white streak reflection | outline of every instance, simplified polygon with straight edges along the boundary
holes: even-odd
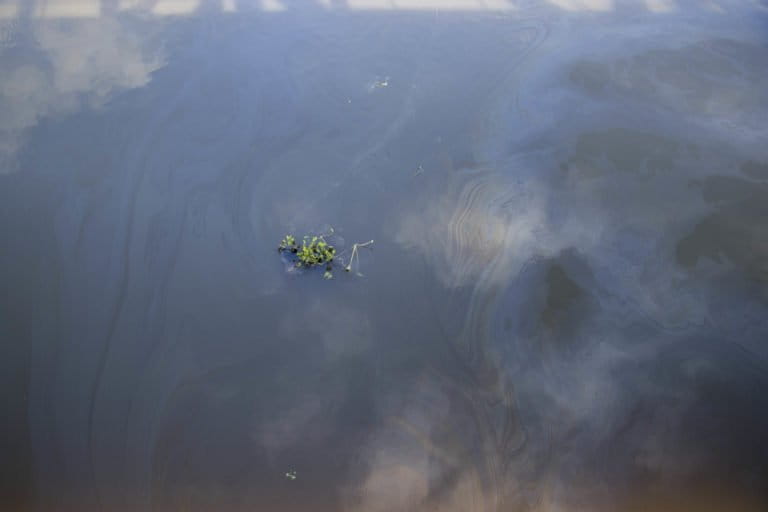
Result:
[[[278,12],[285,11],[286,7],[278,0],[261,0],[261,6],[263,11],[270,12]]]
[[[552,4],[556,5],[556,6],[569,11],[609,11],[614,9],[614,5],[613,0],[547,0]]]
[[[18,13],[18,2],[12,0],[4,3],[0,3],[0,19],[6,19],[15,18]]]
[[[440,10],[451,11],[475,10],[482,11],[499,11],[516,10],[515,5],[505,0],[388,0],[348,0],[348,6],[350,9],[361,10],[406,10],[417,11],[421,10],[428,11]]]
[[[101,13],[101,4],[100,0],[48,0],[37,3],[34,11],[36,16],[42,18],[92,18],[99,17]]]
[[[649,11],[656,13],[660,13],[669,12],[675,10],[676,8],[675,2],[672,0],[645,0],[645,4]]]
[[[200,5],[200,0],[160,0],[152,9],[152,13],[158,15],[186,15],[194,13]]]

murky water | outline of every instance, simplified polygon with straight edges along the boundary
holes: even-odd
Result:
[[[2,510],[109,511],[607,511],[762,511],[768,506],[768,2],[757,0],[349,0],[345,1],[235,0],[0,0],[0,286]],[[374,238],[353,273],[287,272],[275,248],[285,233],[318,233],[333,226],[340,249]]]

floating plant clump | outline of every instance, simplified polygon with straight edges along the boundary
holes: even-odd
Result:
[[[327,241],[326,237],[332,236],[334,232],[331,228],[330,233],[323,235],[309,235],[303,237],[301,243],[297,242],[296,238],[290,234],[285,236],[278,247],[278,252],[289,258],[295,268],[311,268],[324,266],[325,270],[322,276],[326,279],[332,279],[334,266],[340,263],[346,272],[352,271],[353,264],[359,263],[358,248],[369,247],[373,244],[373,240],[363,243],[353,244],[348,261],[345,262],[344,254],[337,254],[336,248]]]

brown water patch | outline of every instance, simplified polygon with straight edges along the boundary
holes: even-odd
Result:
[[[582,60],[572,66],[569,76],[571,82],[586,92],[594,95],[603,93],[608,89],[640,99],[658,102],[679,111],[709,114],[742,112],[749,115],[751,109],[764,107],[768,80],[768,55],[762,47],[726,39],[713,39],[677,48],[649,50],[630,57],[607,61]]]
[[[715,176],[698,182],[706,201],[716,206],[715,210],[698,222],[691,232],[679,240],[676,250],[677,262],[684,267],[693,268],[704,258],[717,263],[730,263],[744,272],[748,278],[764,283],[768,280],[768,225],[764,222],[768,217],[768,185],[731,177]]]
[[[673,168],[681,157],[695,156],[694,148],[671,138],[648,132],[622,128],[615,128],[584,133],[578,138],[572,156],[567,165],[568,171],[575,171],[584,177],[593,178],[616,172],[637,174],[644,177],[649,177]]]

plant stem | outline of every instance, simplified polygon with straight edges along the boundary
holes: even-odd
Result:
[[[375,240],[371,240],[364,243],[357,243],[353,244],[352,248],[352,252],[350,257],[349,262],[345,267],[345,269],[348,273],[351,269],[352,265],[355,260],[355,257],[359,259],[358,252],[358,248],[363,247],[367,247],[373,244]]]

